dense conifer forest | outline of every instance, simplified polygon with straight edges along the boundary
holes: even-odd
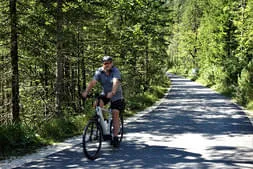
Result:
[[[105,55],[113,56],[115,65],[121,70],[123,79],[122,83],[127,104],[126,111],[130,115],[132,111],[139,110],[152,103],[162,95],[168,86],[166,74],[168,70],[199,80],[236,100],[241,105],[253,110],[253,1],[247,0],[210,0],[204,1],[198,0],[78,0],[1,0],[0,5],[0,80],[0,153],[19,148],[24,148],[30,145],[39,145],[48,144],[51,139],[61,139],[80,133],[92,107],[80,100],[80,92],[84,90],[88,82],[93,76],[94,72],[101,64],[101,58]],[[93,91],[98,92],[99,86]]]

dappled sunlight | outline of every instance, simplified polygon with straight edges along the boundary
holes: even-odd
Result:
[[[244,160],[247,164],[247,162],[251,164],[251,157],[253,157],[253,135],[232,135],[230,136],[226,135],[212,136],[212,137],[202,134],[195,134],[191,133],[177,134],[172,137],[165,136],[160,133],[160,135],[144,133],[130,133],[126,135],[126,141],[132,141],[136,142],[136,149],[140,145],[139,149],[143,149],[143,145],[154,146],[158,146],[170,148],[173,147],[179,147],[189,152],[194,152],[201,155],[201,157],[207,160],[225,160],[223,159],[230,160],[225,156],[223,151],[218,151],[216,147],[223,147],[218,145],[223,145],[224,142],[227,142],[227,147],[230,147],[229,151],[226,149],[226,153],[240,161],[240,160]]]
[[[21,169],[34,168],[44,168],[48,169],[59,168],[77,169],[78,168],[96,168],[105,169],[112,168],[116,169],[121,168],[162,168],[174,168],[213,169],[241,169],[239,168],[249,169],[253,169],[253,128],[249,120],[243,111],[238,107],[223,97],[210,90],[188,80],[172,77],[172,88],[169,95],[165,98],[163,98],[161,104],[156,108],[152,108],[152,112],[143,112],[127,121],[125,128],[125,132],[122,144],[118,149],[113,148],[108,142],[103,143],[101,155],[97,160],[93,161],[87,160],[83,154],[81,140],[78,145],[51,155],[39,161],[35,161],[29,164],[24,165]]]
[[[138,144],[143,144],[151,146],[166,146],[170,145],[168,143],[171,138],[172,137],[158,135],[154,134],[144,133],[130,133],[125,135],[126,141],[133,141],[133,140]]]

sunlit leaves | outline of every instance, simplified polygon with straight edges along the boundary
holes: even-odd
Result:
[[[199,76],[203,79],[210,85],[214,85],[222,91],[226,93],[229,92],[237,97],[239,93],[235,94],[239,87],[241,92],[245,89],[242,84],[247,84],[245,83],[238,83],[238,78],[242,81],[250,81],[245,69],[250,72],[248,68],[253,57],[252,38],[253,30],[252,26],[253,22],[252,18],[252,2],[247,0],[237,1],[228,0],[224,1],[214,0],[206,1],[191,0],[184,3],[181,1],[174,1],[175,17],[175,21],[172,39],[171,43],[169,47],[170,51],[168,53],[173,57],[172,61],[175,63],[177,70],[184,74],[191,75],[191,69],[195,67],[199,68],[200,72]],[[252,99],[247,93],[239,96],[246,103]],[[244,78],[239,77],[244,76]]]

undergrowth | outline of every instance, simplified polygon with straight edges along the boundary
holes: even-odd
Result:
[[[77,115],[73,116],[67,115],[61,118],[55,118],[47,121],[40,126],[36,128],[36,130],[29,126],[22,123],[5,125],[0,126],[0,160],[6,159],[11,156],[20,156],[25,154],[34,152],[37,149],[43,146],[58,142],[70,137],[81,134],[85,125],[92,114],[91,105],[89,105],[86,111],[91,112],[84,115]],[[150,86],[148,90],[144,93],[126,98],[126,108],[124,114],[124,118],[131,116],[155,103],[159,98],[163,97],[169,86],[169,81],[165,81],[162,85],[158,86]]]

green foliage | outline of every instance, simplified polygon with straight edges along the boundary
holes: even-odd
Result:
[[[247,108],[247,109],[253,111],[253,100],[252,100],[248,103]]]
[[[10,125],[1,125],[0,128],[0,159],[1,159],[6,156],[13,155],[21,155],[30,151],[32,151],[40,147],[46,143],[46,142],[37,135],[35,133],[31,128],[25,125],[21,124],[14,124]]]
[[[149,94],[145,94],[137,96],[130,98],[127,102],[127,106],[128,104],[127,109],[130,110],[134,110],[139,111],[137,110],[142,110],[146,107],[150,105],[152,105],[152,102],[153,104],[155,100],[156,102],[156,97],[153,96]]]
[[[18,124],[2,125],[0,127],[0,159],[3,159],[9,156],[14,155],[16,156],[31,152],[39,148],[52,142],[61,141],[66,138],[80,134],[83,132],[83,128],[87,122],[87,118],[82,115],[78,115],[80,116],[76,116],[65,118],[57,119],[53,119],[43,124],[37,132],[26,125],[22,124]]]
[[[251,61],[248,66],[244,69],[242,70],[241,75],[238,80],[238,85],[239,83],[237,90],[237,95],[236,95],[239,102],[243,105],[247,105],[253,98],[253,61]]]
[[[81,134],[82,131],[84,126],[87,121],[87,118],[84,116],[73,116],[75,117],[61,118],[53,119],[43,124],[40,128],[38,132],[39,135],[44,138],[55,141],[62,141],[62,140],[75,135]]]
[[[131,97],[127,98],[126,107],[126,112],[125,116],[130,116],[135,113],[134,112],[142,110],[147,107],[152,105],[153,104],[160,98],[164,96],[164,94],[167,90],[170,84],[168,80],[169,79],[164,78],[164,81],[158,86],[150,86],[150,87],[147,91],[142,94],[138,95],[135,95]]]
[[[173,29],[168,53],[170,58],[170,62],[173,66],[172,70],[185,76],[191,76],[191,71],[194,67],[199,69],[198,78],[208,86],[213,87],[226,95],[237,99],[241,104],[246,105],[251,99],[252,88],[251,73],[253,50],[252,46],[253,44],[252,38],[253,26],[252,28],[253,20],[253,1],[234,1],[230,0],[226,1],[212,0],[206,2],[202,2],[198,0],[190,0],[186,2],[180,1],[174,1],[172,7],[174,9],[175,13]]]
[[[143,96],[141,106],[147,106],[154,102],[161,94],[163,90],[157,87],[151,87],[161,85],[164,79],[164,73],[168,66],[168,62],[166,50],[171,31],[170,27],[172,23],[171,11],[166,1],[160,1],[132,0],[128,1],[116,0],[111,0],[103,1],[99,0],[87,1],[64,1],[63,6],[58,6],[56,2],[46,0],[42,1],[31,0],[31,1],[20,0],[17,4],[17,13],[19,70],[20,104],[20,116],[22,123],[28,125],[31,129],[33,134],[38,133],[41,138],[59,140],[80,133],[83,128],[85,121],[90,115],[90,107],[85,107],[86,112],[82,110],[85,105],[80,98],[80,92],[85,89],[87,83],[92,77],[96,68],[101,66],[101,58],[104,54],[114,56],[115,64],[122,72],[124,93],[127,100],[131,100],[130,97],[137,101],[134,97]],[[0,113],[11,113],[10,103],[12,99],[11,92],[11,65],[9,49],[10,36],[10,18],[7,0],[0,3],[1,28],[0,33],[0,66],[4,68],[0,70],[1,77],[0,86],[0,102],[4,107],[0,109]],[[61,95],[61,113],[57,112],[56,101],[59,95]],[[58,68],[57,65],[61,66],[60,74],[57,72]],[[23,136],[28,132],[25,130]],[[62,11],[60,16],[58,11]],[[61,118],[56,116],[60,114]]]
[[[133,0],[125,1],[121,0],[65,1],[62,7],[62,18],[57,17],[57,3],[50,1],[29,1],[21,0],[17,2],[19,63],[21,119],[23,123],[29,125],[33,131],[37,131],[46,138],[57,140],[78,133],[83,122],[71,117],[79,114],[84,121],[83,116],[89,117],[91,108],[86,106],[86,111],[82,111],[84,105],[79,96],[80,92],[85,89],[87,83],[92,77],[96,68],[101,66],[101,58],[104,54],[113,56],[115,65],[120,69],[123,79],[124,96],[128,102],[128,111],[141,109],[153,103],[158,97],[162,96],[163,89],[159,87],[166,80],[163,76],[168,68],[172,68],[173,70],[186,76],[191,76],[194,80],[200,78],[209,86],[213,86],[222,92],[237,98],[239,102],[245,105],[252,100],[252,93],[253,23],[253,1],[211,0],[207,1],[197,0],[148,1],[144,0]],[[0,1],[0,16],[1,20],[0,41],[0,93],[1,113],[11,113],[11,63],[9,50],[10,34],[10,21],[8,1]],[[55,82],[57,77],[55,73],[57,69],[56,62],[63,66],[62,79],[59,80],[63,97],[61,104],[63,119],[55,118],[56,111],[55,100],[57,93]],[[61,30],[61,37],[57,39],[57,28],[56,23],[60,23],[58,19],[62,19],[59,26]],[[192,69],[199,69],[197,76],[192,74]],[[59,40],[61,44],[60,52],[56,44]],[[58,61],[56,56],[60,56]]]

